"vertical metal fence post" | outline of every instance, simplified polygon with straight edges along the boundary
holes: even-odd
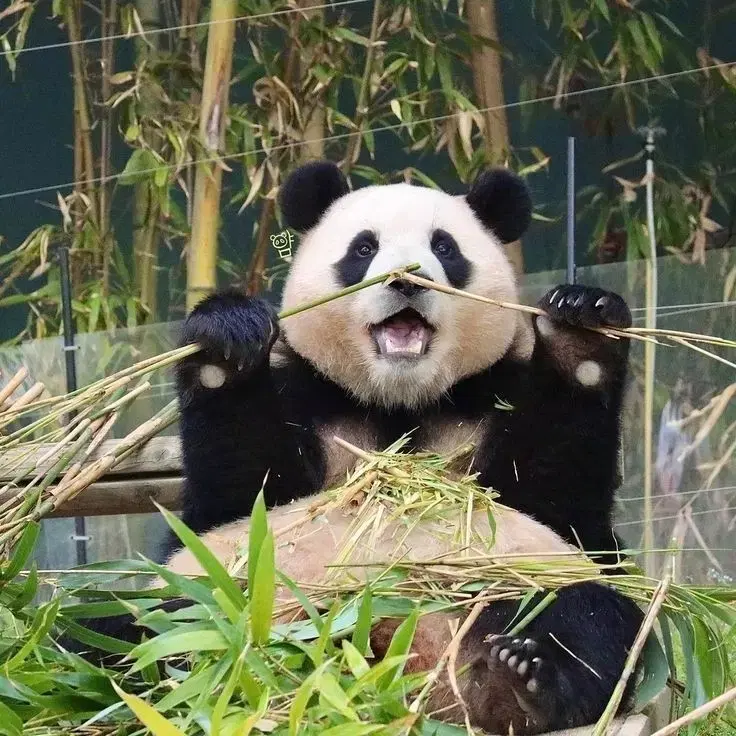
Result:
[[[67,393],[77,390],[76,359],[75,353],[78,347],[75,342],[72,308],[72,301],[71,278],[68,247],[63,246],[59,252],[62,307],[63,339],[63,347],[65,360],[66,382]],[[85,517],[75,517],[75,532],[73,538],[76,544],[77,565],[87,565],[87,541]]]
[[[575,214],[576,210],[575,191],[575,138],[569,135],[567,150],[567,247],[566,280],[568,284],[576,284],[575,244]]]

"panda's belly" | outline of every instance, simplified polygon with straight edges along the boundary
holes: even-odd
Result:
[[[417,562],[430,560],[457,550],[457,556],[485,556],[531,559],[539,556],[589,565],[586,558],[547,527],[520,513],[499,505],[494,505],[495,538],[491,530],[486,510],[477,510],[472,517],[471,534],[467,537],[465,513],[461,508],[454,514],[411,526],[401,520],[381,525],[378,529],[364,528],[357,535],[351,526],[355,519],[354,514],[338,508],[317,507],[326,496],[315,496],[272,510],[267,517],[275,537],[276,567],[299,585],[308,586],[330,580],[365,580],[371,573],[370,563],[382,567],[398,559]],[[243,563],[248,547],[249,519],[241,519],[206,533],[200,538],[225,567],[244,575]],[[184,575],[204,574],[195,557],[186,548],[172,556],[167,565],[171,571]],[[283,604],[293,600],[290,591],[279,589],[276,603]],[[329,565],[346,565],[340,569]]]

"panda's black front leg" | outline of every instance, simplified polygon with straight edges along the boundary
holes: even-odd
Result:
[[[536,337],[525,390],[521,402],[524,409],[509,417],[508,446],[496,452],[496,475],[488,480],[499,488],[506,502],[547,524],[573,544],[580,542],[588,552],[616,551],[617,542],[611,530],[614,491],[620,482],[619,459],[622,408],[628,360],[629,340],[612,338],[585,328],[590,327],[625,327],[631,325],[631,314],[623,299],[615,294],[591,287],[569,285],[553,288],[538,304],[547,314],[534,318]],[[613,555],[600,560],[614,563],[617,558]]]
[[[524,630],[513,636],[505,633],[517,606],[509,603],[490,604],[472,628],[463,643],[466,658],[473,663],[468,677],[482,690],[485,684],[486,693],[477,692],[472,707],[474,723],[493,732],[507,733],[511,724],[516,734],[534,734],[591,724],[599,718],[606,706],[620,677],[629,651],[643,620],[643,614],[635,604],[609,587],[594,583],[581,583],[558,590],[556,601],[536,617]],[[634,683],[631,677],[621,708],[628,707]]]
[[[268,505],[282,503],[315,490],[317,485],[314,444],[310,429],[289,421],[269,360],[271,348],[279,334],[277,313],[266,301],[231,292],[209,296],[193,310],[184,324],[183,343],[198,343],[203,350],[184,360],[177,368],[177,386],[181,410],[180,430],[186,479],[183,495],[183,521],[198,533],[250,514],[256,496],[265,483],[265,498]]]

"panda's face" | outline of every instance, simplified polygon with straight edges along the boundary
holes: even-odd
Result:
[[[509,352],[523,328],[514,312],[396,280],[388,285],[378,284],[284,320],[283,327],[287,341],[322,372],[366,403],[417,408],[438,398],[458,380],[488,368]],[[518,300],[514,273],[498,238],[478,220],[465,197],[458,197],[428,188],[398,184],[368,187],[339,197],[302,239],[284,289],[283,308],[288,309],[412,263],[420,264],[419,275],[443,285],[506,301]]]

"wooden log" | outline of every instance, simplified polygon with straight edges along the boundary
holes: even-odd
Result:
[[[179,511],[179,495],[182,485],[182,479],[178,477],[168,477],[145,479],[132,477],[127,479],[94,483],[77,496],[63,504],[58,510],[50,514],[50,518],[64,518],[80,516],[99,516],[123,514],[158,513],[158,509],[152,504],[153,500],[171,511]]]
[[[158,512],[151,499],[173,511],[179,510],[178,499],[183,480],[181,447],[179,437],[154,437],[80,494],[63,505],[50,516],[58,518]],[[36,468],[37,461],[47,455],[52,446],[47,443],[7,451],[0,456],[0,487],[21,476],[21,483],[27,482],[40,471],[45,473],[58,459],[58,455],[48,459]],[[96,452],[91,455],[86,464],[91,463],[109,453],[121,440],[109,440],[102,443]],[[0,495],[0,504],[16,493],[18,489],[10,489]]]
[[[140,476],[155,475],[163,475],[182,476],[182,456],[179,438],[175,436],[169,437],[154,437],[109,472],[107,477],[136,475]],[[53,446],[49,444],[37,444],[30,450],[28,446],[7,451],[0,455],[0,483],[6,483],[22,473],[24,478],[29,478],[39,471],[47,472],[58,459],[58,455],[48,460],[36,469],[36,464]],[[90,457],[87,462],[91,463],[108,453],[119,444],[121,440],[106,440]]]

